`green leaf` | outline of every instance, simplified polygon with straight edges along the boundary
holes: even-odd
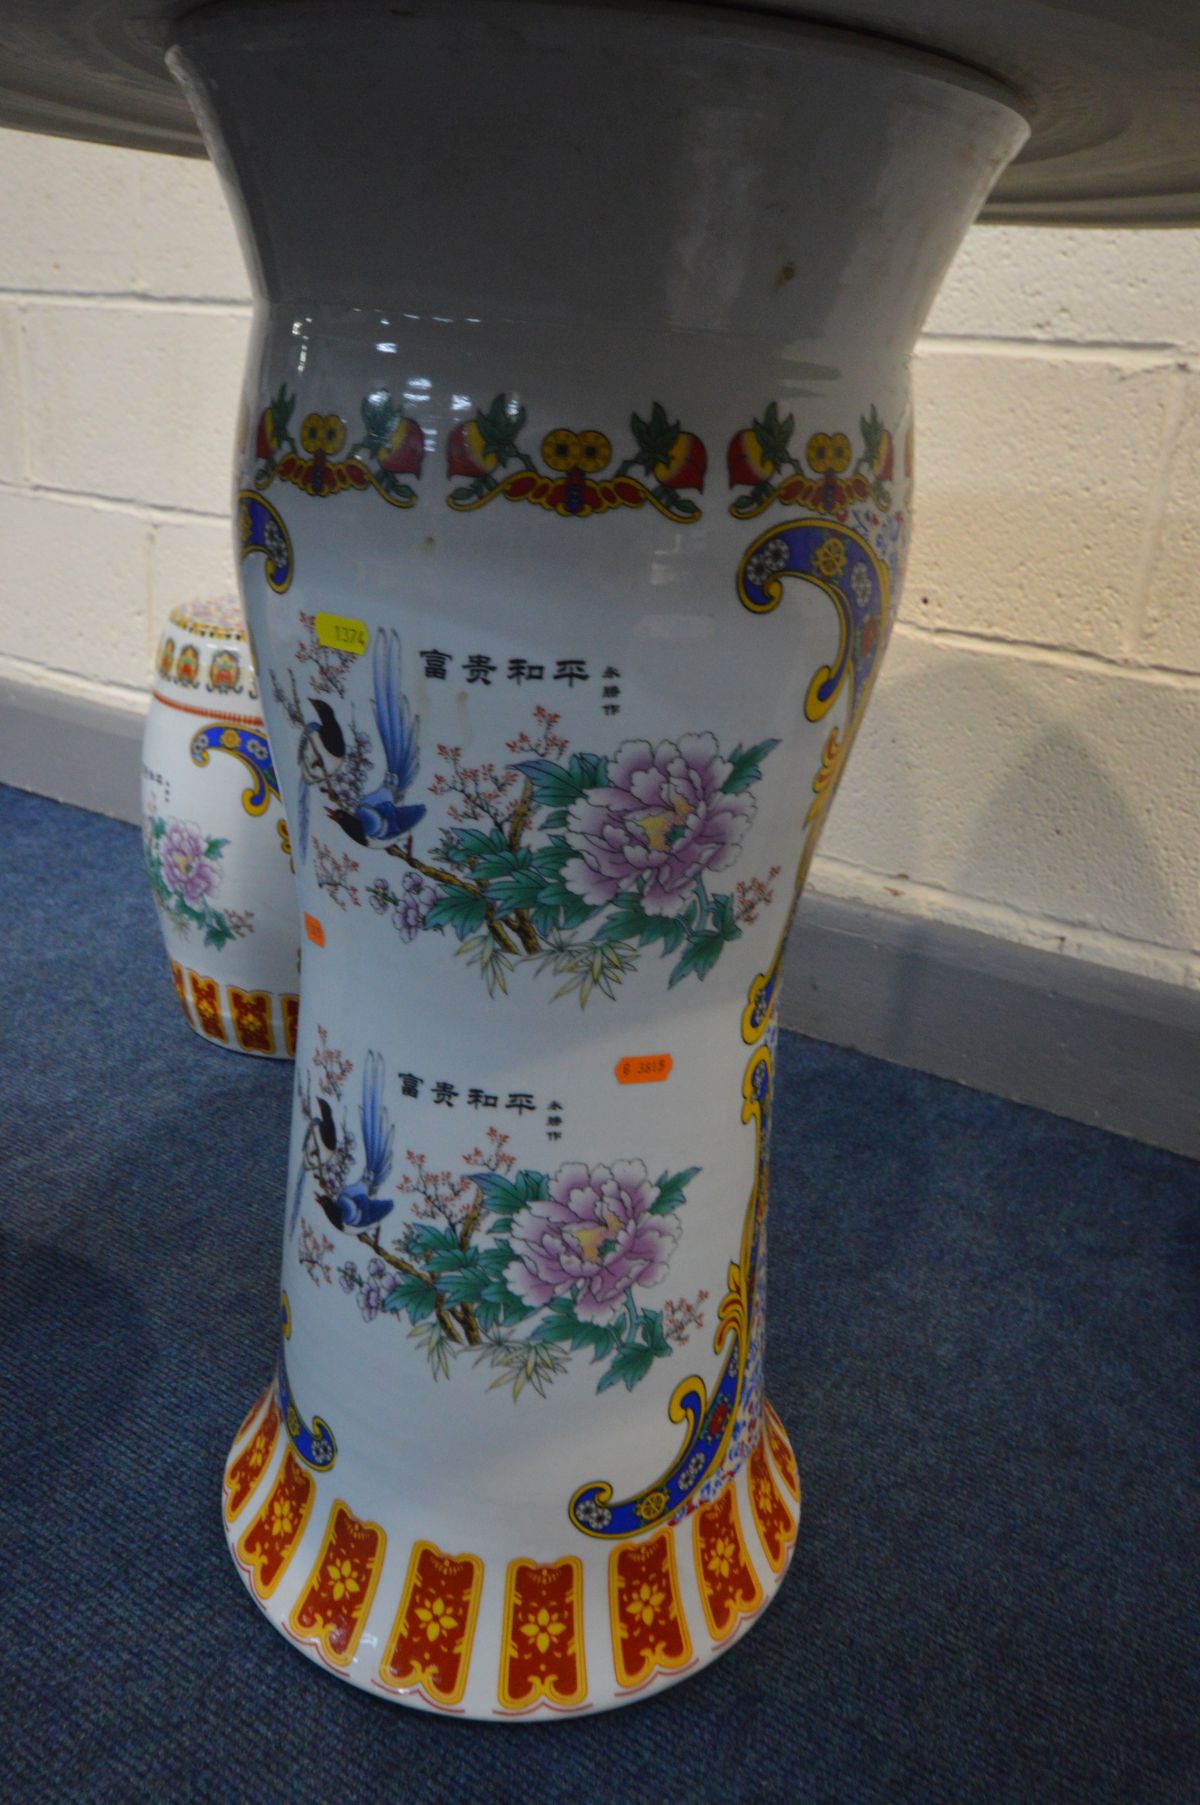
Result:
[[[503,1313],[500,1303],[492,1298],[489,1288],[473,1305],[473,1309],[477,1324],[481,1330],[487,1332],[496,1328],[501,1322]]]
[[[752,429],[757,437],[764,456],[778,468],[787,457],[787,451],[794,429],[794,416],[789,414],[785,420],[780,420],[777,405],[773,400],[765,411],[761,420],[754,420]]]
[[[491,1279],[488,1283],[482,1295],[480,1307],[492,1316],[493,1321],[518,1322],[527,1318],[534,1313],[533,1309],[518,1300],[501,1280]]]
[[[464,1255],[454,1230],[436,1224],[417,1223],[408,1228],[405,1245],[408,1251],[423,1263],[435,1274],[452,1271],[463,1263]]]
[[[602,1392],[621,1382],[630,1390],[649,1372],[656,1356],[650,1347],[639,1344],[622,1347],[597,1385],[597,1392]]]
[[[732,896],[726,894],[718,894],[710,897],[710,921],[712,931],[720,934],[726,942],[740,937],[740,930],[737,925],[734,913]]]
[[[567,768],[582,790],[607,786],[608,781],[608,761],[605,756],[585,753],[576,753],[571,756]]]
[[[646,915],[638,895],[634,893],[621,896],[593,937],[595,943],[602,944],[639,938],[652,919]]]
[[[636,413],[631,416],[631,428],[638,446],[640,458],[648,468],[667,458],[681,430],[679,421],[671,421],[666,411],[660,403],[654,402],[649,421],[643,421]]]
[[[206,841],[205,850],[205,858],[216,859],[220,857],[224,849],[229,843],[228,838],[211,838]]]
[[[582,794],[585,786],[572,768],[576,762],[573,758],[570,767],[565,768],[548,760],[540,758],[518,762],[512,767],[526,777],[530,784],[535,806],[550,808],[566,808]]]
[[[447,1303],[453,1306],[464,1304],[474,1305],[483,1295],[490,1279],[480,1260],[478,1250],[471,1248],[464,1251],[460,1250],[460,1262],[457,1266],[440,1269],[438,1275],[439,1287]]]
[[[483,925],[487,914],[485,898],[456,888],[447,891],[432,904],[425,917],[426,927],[451,927],[461,942]]]
[[[702,980],[715,965],[728,940],[740,936],[740,929],[735,929],[732,935],[717,931],[699,934],[693,937],[670,974],[669,987],[673,987],[686,976],[693,975]]]
[[[517,870],[490,887],[489,895],[499,913],[505,916],[514,910],[531,908],[539,902],[543,888],[543,881],[538,872],[532,869]]]
[[[869,416],[860,417],[860,426],[864,447],[865,460],[873,463],[881,447],[884,426],[873,403]]]
[[[411,1274],[400,1274],[396,1285],[382,1302],[382,1310],[387,1313],[406,1314],[414,1325],[432,1315],[437,1301],[434,1288]]]
[[[572,848],[562,839],[554,839],[540,847],[532,854],[532,866],[546,879],[560,877],[565,864],[573,854]],[[544,825],[550,826],[549,818]]]
[[[375,454],[386,446],[402,416],[393,403],[388,391],[373,391],[364,398],[361,408],[368,448]]]
[[[513,1215],[531,1201],[546,1198],[549,1175],[523,1168],[511,1177],[488,1171],[467,1175],[480,1191],[484,1206],[505,1228]],[[488,1267],[499,1275],[504,1265],[514,1257],[511,1248],[504,1246],[503,1257],[498,1267]],[[499,1249],[488,1249],[482,1257],[485,1263],[491,1262]]]
[[[602,1359],[620,1345],[620,1334],[613,1328],[580,1321],[576,1314],[573,1299],[569,1298],[555,1298],[544,1310],[543,1317],[529,1338],[537,1342],[551,1342],[567,1346],[573,1351],[590,1350],[594,1360]]]
[[[546,1307],[540,1320],[528,1338],[534,1343],[570,1343],[577,1326],[573,1306],[569,1298],[556,1298]]]
[[[780,743],[777,738],[771,738],[745,749],[739,744],[730,755],[731,772],[722,786],[722,793],[733,794],[743,792],[762,779],[761,763]]]
[[[662,1215],[674,1212],[687,1201],[685,1195],[686,1187],[699,1173],[702,1168],[692,1167],[671,1175],[665,1172],[657,1179],[658,1196],[650,1209],[651,1214]]]
[[[507,395],[503,393],[496,396],[487,410],[476,414],[476,421],[485,449],[495,452],[502,463],[507,462],[515,447],[515,441],[525,423],[527,415],[524,406],[519,406],[510,410]]]
[[[687,930],[682,918],[670,916],[646,916],[639,943],[643,946],[661,944],[665,955],[676,951],[686,936]]]
[[[502,834],[496,828],[487,833],[467,828],[453,829],[447,845],[455,862],[487,860],[508,852],[508,846]]]
[[[670,1357],[673,1351],[666,1339],[662,1326],[662,1312],[642,1310],[639,1322],[639,1329],[643,1343],[655,1358]]]

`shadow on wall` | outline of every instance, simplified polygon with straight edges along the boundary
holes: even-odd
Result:
[[[1106,932],[1175,950],[1189,947],[1187,858],[1172,869],[1165,854],[1186,832],[1187,774],[1145,730],[1162,694],[1049,666],[1023,665],[1016,677],[1012,660],[937,649],[907,638],[895,642],[821,846],[826,855],[863,867],[901,892],[905,876],[945,891],[948,908],[958,899],[1018,910],[1042,929],[1037,942],[1044,950],[1071,946],[1073,928]],[[895,935],[906,953],[887,992],[889,1045],[906,1046],[909,1022],[920,1018],[930,950],[944,930],[938,917],[899,914]]]

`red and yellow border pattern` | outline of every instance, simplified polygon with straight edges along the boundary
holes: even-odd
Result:
[[[609,1602],[614,1661],[618,1686],[626,1690],[639,1689],[659,1674],[680,1671],[692,1665],[692,1645],[682,1605],[675,1556],[675,1531],[667,1527],[643,1542],[623,1544],[612,1550],[609,1562]]]
[[[524,1713],[543,1704],[563,1710],[577,1709],[587,1701],[587,1682],[583,1630],[583,1569],[578,1558],[569,1557],[545,1564],[519,1558],[508,1563],[504,1597],[498,1695],[503,1711]]]
[[[749,1557],[741,1528],[735,1485],[729,1483],[715,1499],[700,1505],[693,1518],[693,1552],[697,1581],[707,1625],[714,1644],[727,1640],[744,1617],[753,1616],[761,1607],[764,1596],[759,1578]]]
[[[235,985],[222,986],[217,979],[206,977],[170,960],[172,982],[186,1020],[199,1034],[219,1045],[234,1046],[244,1052],[262,1056],[295,1058],[300,997],[291,993],[277,994],[266,991],[245,990]]]
[[[269,1598],[280,1581],[304,1533],[315,1497],[315,1484],[289,1446],[269,1492],[261,1507],[236,1544],[235,1554],[252,1590],[261,1601]]]
[[[466,1687],[484,1574],[483,1562],[472,1554],[448,1555],[431,1542],[417,1541],[411,1553],[401,1601],[376,1682],[386,1690],[399,1693],[419,1692],[429,1704],[450,1711],[460,1706]]]
[[[306,1582],[288,1617],[288,1627],[296,1640],[312,1644],[325,1660],[336,1667],[347,1667],[353,1659],[372,1604],[382,1568],[386,1545],[385,1532],[378,1524],[360,1519],[339,1499],[331,1509],[322,1546]]]

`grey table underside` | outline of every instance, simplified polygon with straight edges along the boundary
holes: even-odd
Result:
[[[734,0],[732,10],[780,15],[864,33],[937,53],[1004,83],[1032,125],[1031,142],[997,184],[983,217],[995,221],[1061,224],[1200,224],[1200,7],[1195,0],[923,0],[793,0],[755,8]],[[205,153],[192,117],[162,61],[177,20],[197,8],[187,0],[0,0],[0,125],[198,157]],[[381,0],[338,7],[347,29],[389,29],[388,22],[443,0],[422,0],[402,11]],[[715,8],[667,0],[678,7],[681,31],[710,29]],[[235,24],[237,0],[224,0]]]

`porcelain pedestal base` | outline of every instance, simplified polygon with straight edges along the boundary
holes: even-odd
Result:
[[[893,625],[912,521],[911,347],[949,258],[1024,128],[1004,98],[967,73],[865,42],[720,12],[453,1],[412,8],[213,7],[182,23],[174,56],[237,208],[259,293],[239,439],[237,530],[244,599],[295,859],[304,942],[276,1386],[234,1443],[225,1506],[232,1552],[260,1608],[314,1659],[399,1702],[524,1723],[642,1698],[726,1651],[778,1587],[799,1520],[795,1463],[762,1394],[767,1159],[778,977],[789,920]],[[379,131],[403,94],[404,144]]]
[[[555,1563],[529,1557],[517,1527],[474,1534],[468,1550],[442,1532],[440,1545],[428,1535],[428,1521],[407,1527],[393,1512],[389,1528],[357,1517],[340,1497],[336,1477],[315,1475],[298,1459],[284,1432],[275,1388],[251,1412],[232,1447],[224,1488],[225,1523],[231,1554],[251,1595],[281,1633],[318,1664],[393,1699],[435,1712],[463,1715],[470,1687],[472,1714],[519,1722],[618,1706],[670,1685],[733,1645],[769,1603],[788,1568],[796,1538],[801,1489],[787,1434],[768,1404],[753,1450],[715,1497],[650,1535],[609,1548],[593,1543]]]

